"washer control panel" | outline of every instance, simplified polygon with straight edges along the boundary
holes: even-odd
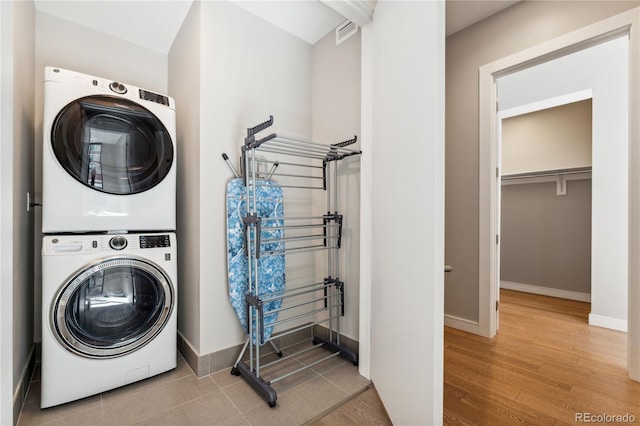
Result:
[[[153,248],[160,248],[171,247],[170,237],[167,233],[162,235],[142,235],[139,237],[140,249]]]
[[[43,237],[42,255],[74,255],[111,252],[130,253],[137,250],[146,249],[158,249],[165,253],[176,250],[176,243],[175,234],[171,233],[129,234],[124,234],[78,235],[63,235],[47,236]]]

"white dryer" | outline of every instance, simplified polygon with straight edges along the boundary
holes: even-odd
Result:
[[[177,361],[177,279],[176,238],[174,233],[148,233],[150,234],[96,235],[52,235],[43,237],[42,252],[42,332],[41,407],[45,408],[86,397],[144,379],[175,368]]]
[[[176,153],[175,104],[172,98],[132,86],[59,68],[47,67],[45,71],[43,129],[43,189],[42,200],[43,218],[42,229],[44,233],[170,230],[176,230]]]

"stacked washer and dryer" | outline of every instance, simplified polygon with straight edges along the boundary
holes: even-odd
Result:
[[[173,98],[128,85],[58,68],[46,67],[44,87],[43,150],[42,336],[41,408],[49,407],[89,396],[153,376],[177,367],[177,307],[176,186],[175,106]]]

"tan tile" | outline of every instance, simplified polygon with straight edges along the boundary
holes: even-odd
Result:
[[[202,425],[226,425],[231,424],[231,420],[236,424],[243,424],[236,422],[236,418],[241,415],[239,411],[221,390],[218,390],[144,420],[135,425],[162,426],[187,425],[193,426]]]
[[[292,375],[279,380],[272,384],[273,389],[277,392],[278,395],[289,391],[308,381],[318,377],[317,373],[311,369],[307,368]],[[284,361],[277,366],[277,368],[269,370],[266,374],[266,377],[271,381],[283,376],[298,369],[305,367],[306,366],[294,358]]]
[[[348,394],[322,377],[318,377],[299,386],[295,390],[278,396],[277,406],[273,409],[264,403],[244,413],[247,418],[252,424],[267,425],[299,425],[310,420],[334,406],[347,397]]]
[[[147,381],[152,380],[154,384],[159,384],[175,380],[191,375],[195,375],[186,361],[181,355],[177,360],[177,365],[175,369],[165,372],[153,377],[146,379]]]
[[[63,420],[78,418],[84,416],[84,414],[93,412],[97,413],[101,413],[101,396],[97,395],[76,401],[44,409],[40,409],[40,400],[39,395],[36,402],[24,405],[18,420],[18,425],[31,426],[35,426],[53,423]]]
[[[40,404],[41,383],[39,380],[30,383],[28,391],[25,400],[25,404],[35,403]]]
[[[251,424],[247,418],[242,414],[240,414],[227,421],[223,422],[225,426],[250,426]]]
[[[50,423],[46,423],[46,426],[107,426],[112,424],[108,422],[108,419],[104,412],[100,409],[94,410],[87,410],[73,414],[58,420],[53,421]]]
[[[239,381],[244,380],[240,376],[236,376],[230,373],[231,368],[227,368],[227,369],[211,374],[212,379],[214,380],[219,387],[224,388],[228,386],[236,383]]]
[[[228,397],[239,409],[242,412],[254,407],[264,402],[262,399],[249,384],[244,381],[244,379],[241,379],[233,384],[227,386],[223,388],[223,391]]]
[[[103,405],[105,412],[109,414],[113,424],[121,425],[134,423],[161,412],[166,411],[179,405],[209,393],[216,391],[218,387],[210,377],[196,378],[193,374],[180,379],[150,387],[138,388],[135,392],[130,389],[117,390],[103,394]],[[140,407],[146,407],[142,411]]]
[[[295,358],[306,365],[314,364],[311,368],[320,374],[322,374],[330,370],[348,362],[343,358],[338,355],[330,356],[335,353],[322,347],[323,346],[310,344],[301,345],[300,349],[309,348],[309,347],[313,349],[298,355]],[[317,362],[324,358],[328,358],[325,361]]]
[[[347,363],[329,371],[322,376],[348,393],[353,394],[369,386],[371,382],[359,374],[357,366],[353,366],[351,363]]]
[[[354,399],[332,411],[318,421],[313,423],[313,426],[323,426],[327,425],[336,426],[356,425],[387,426],[391,426],[392,424],[385,412],[373,409],[357,399]]]

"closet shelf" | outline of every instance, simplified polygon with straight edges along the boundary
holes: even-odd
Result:
[[[567,181],[572,180],[591,179],[592,166],[580,167],[548,170],[508,174],[501,176],[501,185],[512,185],[538,183],[551,182],[556,182],[556,195],[567,195]]]
[[[591,173],[593,167],[587,166],[589,167],[583,167],[569,168],[548,170],[527,172],[519,173],[505,174],[501,176],[502,181],[508,180],[523,179],[541,177],[550,177],[572,175],[576,174]]]

